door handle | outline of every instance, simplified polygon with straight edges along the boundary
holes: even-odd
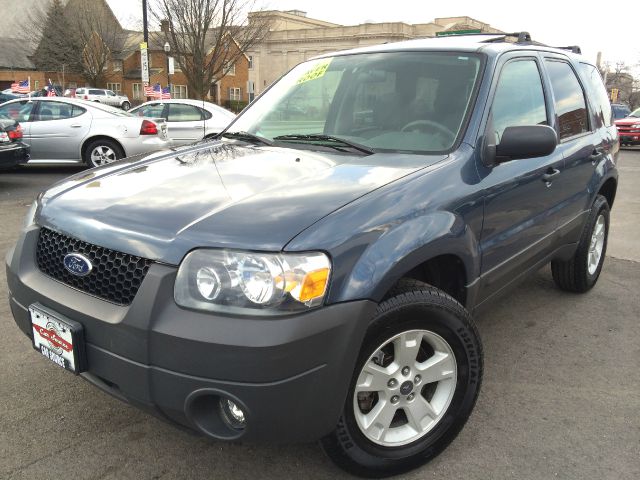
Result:
[[[594,165],[604,156],[604,149],[598,147],[594,148],[594,149],[589,157],[593,166]]]
[[[83,126],[80,124],[73,124],[69,126],[72,128],[80,128]]]
[[[560,174],[560,170],[555,168],[550,167],[547,171],[542,177],[542,180],[546,183],[547,187],[551,186],[552,180],[553,182],[553,177],[558,176],[556,175]]]

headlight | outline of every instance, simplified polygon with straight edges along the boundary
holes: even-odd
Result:
[[[32,203],[32,204],[28,211],[26,216],[24,220],[23,228],[25,229],[29,227],[34,224],[38,204],[37,200]]]
[[[271,315],[304,310],[320,305],[323,301],[327,291],[331,268],[330,259],[322,252],[270,254],[266,253],[240,252],[227,250],[199,249],[188,254],[180,265],[174,288],[175,301],[180,306],[202,310],[236,313],[257,313]]]

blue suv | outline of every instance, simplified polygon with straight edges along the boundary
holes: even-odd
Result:
[[[318,440],[335,463],[357,476],[384,477],[420,466],[441,452],[461,430],[476,403],[483,374],[483,350],[471,316],[548,262],[557,285],[568,292],[586,292],[596,284],[605,260],[610,211],[616,196],[619,141],[607,95],[596,67],[573,49],[544,47],[521,34],[448,37],[382,45],[322,56],[296,66],[252,103],[217,139],[174,150],[130,158],[65,179],[41,194],[27,217],[25,229],[7,257],[7,277],[14,319],[40,354],[114,396],[163,418],[223,441],[302,442]]]

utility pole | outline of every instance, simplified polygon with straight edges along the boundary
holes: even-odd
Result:
[[[145,45],[145,51],[148,47],[148,40],[149,42],[147,11],[147,0],[142,0],[143,14],[143,40]],[[148,63],[147,61],[146,66],[142,60],[142,50],[141,53],[141,70],[148,67]],[[150,82],[149,73],[147,69],[146,76]],[[145,77],[145,72],[141,72],[143,80]],[[148,101],[151,99],[147,96],[146,99]],[[144,87],[144,80],[143,82],[143,89]]]
[[[147,8],[147,0],[142,0],[143,14],[143,30],[144,42],[148,44],[148,29]]]

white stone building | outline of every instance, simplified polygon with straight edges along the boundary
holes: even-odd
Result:
[[[420,24],[409,24],[400,22],[378,23],[368,23],[352,26],[344,26],[307,17],[305,12],[297,10],[291,11],[269,11],[253,12],[249,14],[249,22],[259,17],[267,16],[270,21],[270,30],[264,41],[246,53],[250,59],[249,81],[248,90],[251,98],[261,92],[282,75],[297,64],[320,54],[389,42],[393,42],[435,36],[437,32],[457,30],[471,30],[492,33],[500,31],[487,24],[469,17],[458,17],[436,18],[433,22]]]

